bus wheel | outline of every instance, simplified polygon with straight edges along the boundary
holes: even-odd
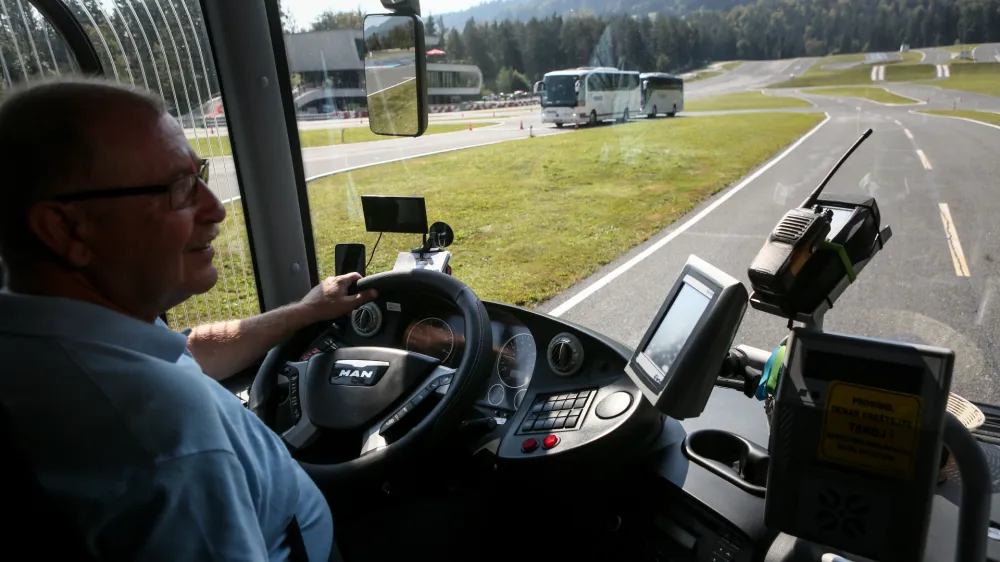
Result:
[[[669,113],[666,115],[669,117],[673,117],[676,115],[677,109],[676,104],[673,105],[673,110]]]
[[[646,116],[651,119],[656,117],[658,113],[657,106],[654,105],[651,112]]]
[[[589,125],[594,126],[598,125],[597,113],[596,115],[596,110],[592,110],[592,111],[589,118]]]
[[[561,128],[563,127],[563,123],[556,122],[558,123],[555,123],[556,128]]]

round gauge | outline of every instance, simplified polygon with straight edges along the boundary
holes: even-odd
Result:
[[[521,389],[516,392],[514,399],[514,408],[518,410],[520,406],[526,393],[526,389]]]
[[[442,362],[446,361],[451,354],[454,346],[454,334],[450,326],[444,321],[435,317],[428,317],[417,322],[410,329],[406,339],[405,350],[421,353],[436,358]]]
[[[487,399],[490,405],[494,406],[498,406],[502,403],[506,393],[503,387],[499,384],[495,384],[489,389]]]
[[[536,348],[534,340],[530,333],[522,333],[514,336],[507,341],[501,349],[497,361],[496,369],[501,382],[511,388],[519,388],[527,384],[531,378],[536,359]]]

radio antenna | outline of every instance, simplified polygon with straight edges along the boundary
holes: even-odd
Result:
[[[840,159],[824,179],[799,207],[806,208],[813,206],[824,188],[843,164],[851,155],[874,131],[869,127],[861,136]]]

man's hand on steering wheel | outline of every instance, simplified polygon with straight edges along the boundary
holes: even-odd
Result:
[[[292,425],[280,429],[283,440],[297,455],[314,446],[332,440],[357,446],[349,455],[328,463],[299,461],[317,484],[356,478],[370,478],[391,467],[419,457],[420,451],[449,441],[465,412],[482,390],[493,363],[493,332],[486,309],[474,292],[456,278],[433,271],[415,270],[382,273],[362,278],[357,273],[327,279],[300,302],[310,309],[316,322],[342,316],[379,295],[401,302],[435,298],[460,315],[464,326],[463,343],[458,361],[445,366],[436,358],[398,348],[396,336],[389,334],[374,339],[358,338],[353,346],[342,340],[320,352],[299,360],[314,327],[275,346],[264,360],[250,389],[249,408],[274,429],[274,397],[279,375],[289,381],[287,406]],[[383,315],[398,314],[378,300],[373,301]],[[358,294],[348,294],[356,281]]]
[[[363,278],[359,273],[353,272],[335,277],[327,277],[311,290],[298,304],[307,316],[310,324],[331,319],[339,318],[348,314],[353,310],[377,297],[377,291],[373,289],[365,290],[355,294],[348,294],[349,288]]]

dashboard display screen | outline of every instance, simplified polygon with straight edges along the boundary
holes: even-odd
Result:
[[[675,359],[681,351],[712,298],[688,283],[683,283],[674,300],[643,352],[656,366],[659,371],[648,374],[657,385],[661,387]]]

